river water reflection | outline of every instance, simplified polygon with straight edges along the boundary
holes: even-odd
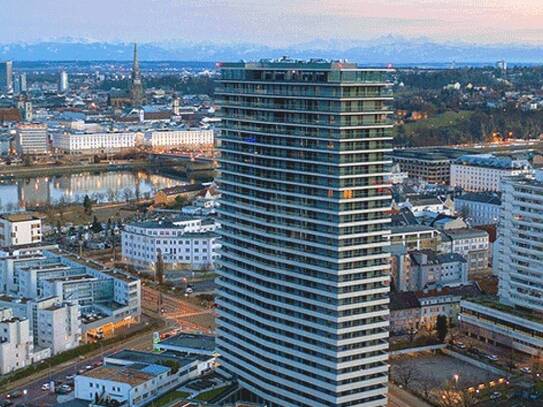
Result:
[[[160,189],[177,185],[185,184],[186,182],[166,176],[139,170],[134,171],[85,172],[74,174],[69,174],[52,176],[34,177],[0,181],[0,210],[13,210],[17,208],[27,208],[65,202],[82,202],[86,195],[99,202],[107,202],[124,201],[138,197],[143,198],[152,197]]]

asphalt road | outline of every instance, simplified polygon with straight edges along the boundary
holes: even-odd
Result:
[[[396,386],[391,383],[389,383],[388,407],[431,407],[431,405],[415,396]]]
[[[115,346],[93,357],[75,360],[59,370],[55,367],[51,369],[54,373],[49,374],[47,377],[36,379],[24,385],[11,390],[9,394],[17,390],[22,393],[26,389],[27,395],[13,400],[14,404],[22,404],[26,406],[39,407],[53,406],[57,405],[57,395],[41,389],[42,385],[53,380],[62,382],[66,382],[66,376],[76,374],[78,370],[83,369],[87,366],[92,365],[98,362],[102,361],[103,357],[127,348],[139,350],[152,350],[152,332],[130,339]],[[0,400],[5,400],[7,392],[0,396]]]

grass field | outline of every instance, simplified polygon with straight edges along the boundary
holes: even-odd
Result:
[[[443,113],[442,113],[424,120],[413,122],[408,123],[403,126],[406,134],[409,135],[415,134],[419,131],[424,128],[433,128],[437,129],[439,128],[452,126],[467,119],[474,113],[470,111],[461,111],[457,112],[453,111],[448,111]]]

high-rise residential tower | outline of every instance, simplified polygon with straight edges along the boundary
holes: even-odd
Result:
[[[137,51],[137,46],[138,45],[134,44],[133,59],[133,63],[131,81],[131,87],[130,91],[131,95],[132,103],[134,106],[141,105],[144,100],[144,95],[143,86]]]
[[[58,89],[60,93],[64,93],[68,90],[69,86],[69,84],[68,73],[64,70],[62,70],[59,75],[59,78]]]
[[[316,60],[302,61],[284,60],[221,64],[222,77],[216,92],[221,110],[220,162],[222,259],[217,281],[218,326],[217,345],[224,369],[237,377],[241,385],[265,401],[268,406],[301,407],[386,406],[388,374],[389,256],[387,252],[391,196],[384,177],[390,162],[383,155],[391,151],[390,90],[386,81],[387,70],[361,69],[350,63]]]
[[[530,309],[537,312],[543,312],[543,170],[536,170],[534,176],[521,176],[504,179],[502,183],[502,202],[501,213],[498,231],[499,236],[494,246],[493,271],[499,278],[499,291],[500,301],[505,304]]]
[[[4,62],[0,62],[0,94],[4,93],[5,94],[9,93],[13,91],[13,66],[12,61],[6,61]]]

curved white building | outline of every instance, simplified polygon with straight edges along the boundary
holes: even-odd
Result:
[[[272,407],[325,407],[386,406],[388,377],[389,255],[388,251],[390,195],[385,179],[390,162],[383,155],[391,151],[390,95],[383,70],[360,69],[354,64],[318,60],[303,62],[284,59],[279,61],[222,64],[222,78],[216,91],[221,109],[220,214],[222,245],[216,302],[218,306],[217,348],[224,369],[238,378],[240,384]]]

